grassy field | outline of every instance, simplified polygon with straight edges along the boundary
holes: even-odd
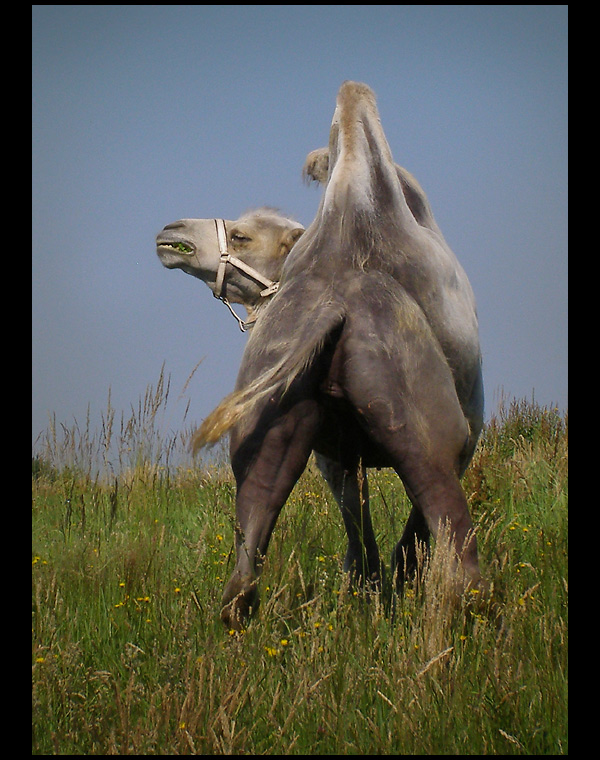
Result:
[[[567,423],[556,411],[523,400],[504,405],[487,426],[464,485],[477,527],[482,564],[494,589],[492,602],[482,602],[473,594],[457,601],[444,580],[447,554],[440,540],[418,588],[409,588],[402,600],[363,594],[349,588],[340,567],[346,546],[337,506],[312,464],[298,483],[277,524],[262,578],[260,611],[243,634],[225,630],[219,621],[221,591],[232,566],[235,487],[225,464],[172,464],[180,442],[158,438],[152,427],[169,392],[162,381],[149,391],[131,417],[117,425],[110,404],[98,433],[85,426],[50,428],[34,456],[32,571],[33,754],[567,754]],[[408,503],[395,473],[384,470],[370,473],[372,507],[381,549],[388,557],[408,514]]]

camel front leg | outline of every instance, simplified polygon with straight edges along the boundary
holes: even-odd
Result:
[[[359,463],[348,471],[337,461],[316,453],[316,461],[338,504],[344,523],[348,539],[348,546],[343,566],[344,571],[348,573],[362,585],[366,582],[381,583],[383,571],[370,513],[368,483],[366,469]]]
[[[258,424],[252,433],[232,444],[232,464],[237,484],[236,513],[236,565],[223,593],[221,619],[227,627],[237,630],[244,628],[250,615],[257,609],[259,601],[257,584],[271,535],[282,507],[305,467],[312,448],[312,442],[320,420],[319,408],[315,402],[302,401],[266,424]]]

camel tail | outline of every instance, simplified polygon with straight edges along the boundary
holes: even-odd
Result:
[[[343,324],[345,316],[344,311],[340,304],[329,303],[322,306],[312,319],[303,321],[302,328],[292,335],[281,359],[261,374],[247,386],[231,393],[208,415],[194,435],[192,441],[192,447],[194,454],[207,445],[213,445],[235,426],[244,426],[250,416],[266,398],[283,395],[295,380],[311,367],[322,351],[327,340],[332,333]]]

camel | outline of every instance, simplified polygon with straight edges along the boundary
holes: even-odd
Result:
[[[223,594],[222,621],[231,628],[241,628],[258,605],[258,579],[277,516],[314,449],[335,493],[355,491],[340,504],[349,541],[345,564],[377,582],[383,569],[369,515],[367,494],[358,487],[364,467],[392,466],[399,475],[413,506],[406,528],[392,555],[392,571],[400,579],[416,565],[418,541],[428,545],[430,534],[437,535],[441,525],[449,525],[456,553],[456,571],[462,585],[481,582],[473,524],[459,480],[471,458],[482,425],[483,393],[475,300],[466,275],[441,235],[419,183],[394,162],[379,119],[374,93],[365,85],[346,81],[338,93],[328,147],[309,155],[305,172],[325,186],[314,222],[300,236],[283,263],[277,294],[261,305],[243,356],[236,388],[206,420],[194,438],[197,447],[214,442],[229,431],[231,461],[236,481],[236,565]],[[210,284],[220,280],[213,256],[210,273],[203,278]],[[159,236],[159,253],[170,241]],[[172,235],[173,225],[168,225],[164,235]]]

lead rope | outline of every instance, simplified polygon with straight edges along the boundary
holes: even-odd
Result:
[[[213,295],[224,303],[236,320],[241,331],[246,332],[256,322],[256,316],[245,321],[239,317],[232,307],[229,301],[222,294],[223,287],[225,282],[226,269],[228,262],[256,281],[266,286],[260,293],[260,297],[268,297],[278,291],[279,283],[270,280],[238,258],[232,255],[228,251],[227,233],[224,219],[215,219],[215,224],[220,256]]]

